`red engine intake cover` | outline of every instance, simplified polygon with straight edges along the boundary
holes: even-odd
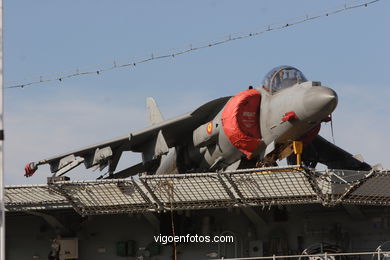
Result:
[[[225,134],[233,145],[246,155],[248,159],[252,158],[254,150],[257,148],[261,140],[259,117],[261,96],[260,92],[255,89],[249,89],[239,93],[228,101],[222,113],[222,121],[223,129]]]

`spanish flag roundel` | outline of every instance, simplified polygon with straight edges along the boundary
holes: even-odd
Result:
[[[211,134],[212,133],[213,125],[213,124],[211,120],[207,125],[207,129],[206,129],[208,134]]]

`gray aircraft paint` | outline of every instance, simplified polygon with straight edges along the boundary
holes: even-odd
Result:
[[[115,177],[114,170],[123,151],[141,152],[143,159],[142,163],[121,171],[120,177],[133,175],[142,172],[147,172],[151,174],[161,174],[185,172],[219,171],[229,169],[233,170],[239,167],[241,162],[245,162],[246,158],[244,154],[232,144],[224,131],[221,118],[223,112],[230,97],[224,97],[209,102],[190,113],[165,121],[153,98],[147,98],[147,105],[151,126],[140,131],[121,137],[30,164],[26,165],[26,176],[31,176],[39,165],[49,163],[54,174],[66,167],[67,172],[79,164],[65,158],[84,159],[84,162],[93,162],[93,164],[85,164],[86,168],[98,165],[102,171],[107,164],[111,179]],[[254,153],[255,160],[274,163],[276,159],[288,156],[290,152],[285,150],[294,141],[299,139],[333,112],[337,105],[337,94],[332,89],[322,86],[320,82],[308,81],[299,70],[289,66],[283,66],[273,69],[266,77],[262,85],[256,89],[261,93],[260,112],[260,122],[261,141]],[[355,159],[352,155],[338,147],[318,137],[315,143],[322,150],[315,151],[318,156],[305,155],[313,161],[318,157],[317,161],[329,165],[335,165],[353,169],[369,168],[370,166]],[[290,112],[298,118],[293,120],[282,120],[283,116]],[[212,124],[212,131],[206,134],[208,123]],[[107,150],[111,153],[105,153],[97,152]],[[281,84],[276,84],[278,78]]]

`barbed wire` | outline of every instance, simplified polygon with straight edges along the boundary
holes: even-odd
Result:
[[[310,21],[329,16],[349,10],[361,7],[365,7],[382,0],[373,0],[357,4],[351,4],[362,0],[355,0],[333,8],[326,8],[316,14],[307,14],[297,17],[293,17],[277,22],[271,23],[262,27],[258,27],[252,31],[233,33],[197,43],[192,43],[179,47],[171,48],[167,50],[153,52],[149,54],[129,58],[124,61],[114,60],[115,61],[100,64],[87,66],[83,68],[79,67],[74,69],[43,75],[38,75],[16,80],[10,81],[5,84],[12,84],[4,87],[5,89],[16,88],[23,88],[32,85],[55,81],[62,81],[66,79],[87,75],[96,74],[98,75],[103,72],[126,67],[134,67],[139,64],[150,62],[156,60],[171,58],[188,53],[203,49],[208,48],[243,39],[252,38],[265,33],[286,28]]]

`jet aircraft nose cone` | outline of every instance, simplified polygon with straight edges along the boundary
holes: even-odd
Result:
[[[319,86],[314,86],[307,90],[304,96],[304,107],[307,113],[310,117],[314,116],[316,119],[320,120],[324,118],[333,112],[336,107],[338,102],[338,98],[336,92],[330,88]]]

